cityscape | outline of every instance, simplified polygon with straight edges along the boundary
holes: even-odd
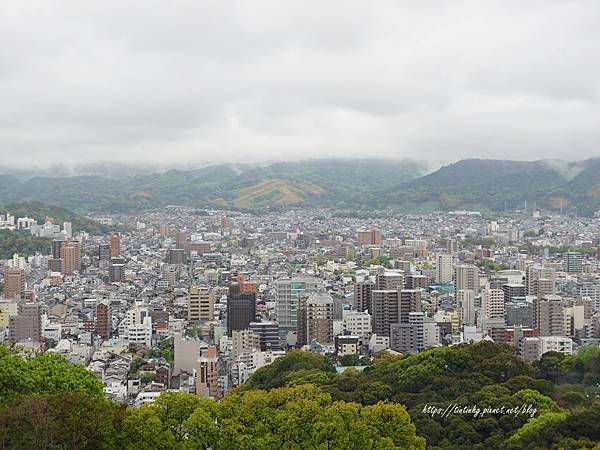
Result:
[[[32,352],[59,355],[71,365],[83,365],[101,384],[104,397],[131,409],[153,404],[165,393],[187,393],[197,398],[218,402],[241,387],[262,384],[265,368],[302,354],[317,355],[341,376],[370,369],[384,356],[401,359],[445,348],[497,344],[524,364],[538,366],[550,356],[565,362],[583,350],[595,349],[596,368],[590,378],[597,381],[600,338],[600,217],[575,217],[537,209],[499,213],[462,210],[416,214],[373,212],[379,218],[361,217],[329,209],[293,208],[288,210],[247,212],[170,206],[162,209],[129,214],[91,214],[85,219],[110,232],[92,233],[74,227],[72,222],[57,223],[48,215],[41,220],[5,211],[0,217],[0,227],[7,232],[44,239],[47,247],[32,254],[17,253],[2,262],[3,288],[0,303],[0,336],[4,344]],[[599,396],[600,385],[591,383],[586,395]],[[324,383],[310,373],[306,382]],[[306,371],[314,364],[307,361],[297,370]]]
[[[531,0],[398,1],[154,0],[0,1],[0,450],[600,450],[600,26],[600,2]]]

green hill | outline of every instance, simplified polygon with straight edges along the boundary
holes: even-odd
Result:
[[[80,212],[89,211],[127,212],[173,205],[251,209],[269,207],[312,206],[351,210],[393,209],[407,212],[458,209],[475,209],[496,211],[522,209],[526,201],[530,209],[536,204],[539,208],[554,210],[562,208],[566,211],[589,215],[600,208],[600,159],[568,163],[553,161],[513,161],[469,159],[445,166],[425,176],[425,166],[415,161],[355,160],[325,159],[274,164],[263,166],[244,164],[224,164],[191,170],[170,170],[164,172],[112,178],[97,176],[59,177],[34,177],[23,182],[9,176],[0,177],[0,204],[35,201],[56,205]]]
[[[558,210],[562,207],[567,212],[576,212],[589,215],[600,208],[600,159],[594,159],[571,163],[563,163],[551,161],[522,161],[480,160],[472,159],[458,162],[441,168],[435,172],[410,182],[396,185],[386,190],[378,205],[388,205],[393,208],[414,209],[416,205],[427,205],[427,209],[434,210],[465,209],[477,209],[501,211],[506,208],[510,210],[523,209],[526,201],[530,210],[535,205],[539,208]]]
[[[60,178],[34,177],[22,183],[7,176],[0,185],[0,204],[35,200],[56,205],[78,211],[130,211],[160,207],[171,204],[201,207],[218,206],[223,207],[250,208],[293,205],[353,207],[367,207],[377,195],[380,189],[411,180],[425,172],[423,166],[413,161],[347,160],[335,160],[331,159],[272,164],[265,166],[245,164],[224,164],[192,170],[174,170],[148,175],[139,175],[117,179],[97,176],[84,176]]]

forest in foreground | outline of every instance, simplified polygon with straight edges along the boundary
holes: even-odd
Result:
[[[586,347],[573,357],[550,352],[533,364],[517,356],[512,347],[488,342],[432,349],[410,357],[379,355],[363,372],[350,368],[339,374],[327,358],[296,350],[257,371],[245,385],[228,394],[219,402],[204,400],[190,394],[171,392],[162,394],[155,404],[131,409],[104,398],[101,383],[84,366],[72,365],[56,354],[29,355],[13,348],[0,347],[0,449],[187,449],[294,449],[473,448],[477,449],[600,448],[600,348]]]

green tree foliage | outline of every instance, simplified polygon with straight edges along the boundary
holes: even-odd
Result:
[[[268,391],[252,391],[232,393],[219,403],[201,400],[190,394],[174,393],[162,394],[155,404],[135,409],[125,418],[123,426],[123,438],[126,448],[163,449],[187,448],[192,449],[275,449],[279,448],[298,449],[313,448],[317,449],[414,448],[424,448],[424,439],[416,437],[415,430],[405,409],[401,405],[385,403],[364,407],[356,403],[334,402],[330,396],[311,384],[290,388],[279,388]]]
[[[252,376],[248,384],[257,389],[270,389],[275,376],[277,385],[297,385],[309,372],[312,379],[318,379],[321,389],[330,394],[334,401],[355,402],[365,406],[390,401],[406,406],[419,436],[425,437],[429,447],[456,449],[471,448],[480,449],[513,447],[537,441],[527,429],[509,442],[510,437],[534,419],[541,417],[565,417],[566,425],[549,430],[555,434],[537,442],[552,444],[548,447],[542,443],[539,448],[549,448],[559,444],[567,448],[579,448],[596,441],[594,424],[587,422],[593,410],[590,403],[593,397],[585,386],[573,385],[554,385],[553,380],[592,379],[597,359],[596,350],[587,349],[573,357],[550,353],[534,366],[516,355],[514,347],[486,342],[469,345],[461,345],[431,349],[415,355],[400,357],[383,354],[377,357],[363,373],[351,369],[339,374],[323,372],[320,378],[315,364],[296,372],[304,374],[295,380],[287,371],[263,371],[259,377]],[[423,413],[427,405],[444,409],[453,405],[465,406],[474,405],[492,408],[518,408],[525,405],[535,409],[535,414],[522,413],[518,415],[489,414],[478,417],[467,414],[454,414],[444,417]],[[294,367],[293,361],[286,361],[287,356],[278,360],[280,367]],[[562,409],[569,406],[569,401],[575,406],[573,410]]]
[[[51,244],[51,239],[33,236],[28,232],[4,229],[0,229],[0,259],[7,259],[12,258],[15,253],[24,256],[34,255],[35,253],[46,254],[50,254]]]
[[[35,356],[25,352],[20,353],[0,345],[0,406],[25,396],[48,395],[69,392],[82,392],[94,398],[100,398],[103,393],[102,385],[96,377],[82,365],[69,364],[64,357],[50,353],[45,353]]]
[[[390,260],[390,256],[381,256],[371,259],[367,260],[363,263],[363,267],[369,267],[372,265],[379,265],[385,267],[389,269],[392,269],[393,267]]]
[[[158,343],[156,347],[150,350],[146,354],[146,358],[163,358],[170,364],[174,364],[174,343],[173,338],[169,337],[163,337]]]
[[[270,389],[285,386],[289,380],[295,380],[295,372],[303,371],[317,370],[326,374],[335,374],[335,367],[327,358],[311,353],[295,350],[290,352],[284,357],[276,359],[273,363],[258,370],[254,374],[244,387],[246,389]]]
[[[58,449],[73,450],[118,448],[119,442],[120,420],[124,413],[124,407],[101,397],[91,396],[83,392],[62,392],[52,395],[41,395],[22,398],[9,406],[0,407],[0,448],[29,450],[40,449]]]

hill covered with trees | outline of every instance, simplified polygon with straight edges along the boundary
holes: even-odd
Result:
[[[327,207],[354,210],[392,209],[403,211],[420,211],[466,209],[476,209],[497,211],[523,209],[526,201],[529,206],[589,215],[600,209],[600,158],[574,162],[548,161],[520,161],[469,159],[447,165],[428,175],[426,165],[412,160],[397,161],[369,159],[347,160],[328,159],[277,163],[269,165],[224,164],[189,170],[171,170],[154,173],[124,174],[118,178],[99,174],[74,176],[35,176],[24,180],[4,174],[0,181],[0,204],[35,201],[54,204],[78,211],[99,211],[126,212],[172,205],[249,209],[298,206]]]
[[[330,449],[403,448],[484,449],[599,448],[600,438],[600,349],[586,346],[576,357],[549,352],[533,364],[518,357],[510,346],[481,342],[476,344],[432,349],[413,356],[400,357],[382,354],[362,372],[351,369],[339,374],[327,358],[304,352],[294,351],[257,371],[244,386],[230,393],[221,402],[210,402],[185,393],[163,393],[155,404],[132,409],[104,399],[100,382],[82,366],[70,365],[60,355],[44,354],[34,357],[0,346],[0,449],[95,449],[99,448],[156,449],[305,448]]]
[[[103,398],[101,383],[82,366],[70,365],[60,356],[49,354],[32,357],[0,346],[0,449],[111,449],[115,448],[134,449],[307,449],[382,449],[386,448],[425,449],[425,440],[418,436],[404,407],[395,403],[381,402],[367,406],[352,402],[334,401],[330,394],[313,385],[300,385],[269,390],[249,390],[233,392],[217,403],[183,393],[163,393],[154,404],[132,409]]]
[[[334,400],[370,405],[383,401],[404,405],[417,429],[417,435],[426,438],[428,448],[458,449],[471,448],[480,449],[593,448],[600,443],[600,425],[595,418],[600,416],[600,348],[587,347],[576,356],[548,353],[539,361],[533,364],[515,355],[513,347],[487,342],[432,349],[416,355],[401,357],[381,355],[362,372],[350,369],[338,375],[326,358],[300,352],[293,352],[256,372],[242,389],[274,389],[311,383],[331,395]],[[468,407],[480,408],[480,414],[459,412]],[[498,411],[502,408],[513,413],[484,413],[484,408]],[[442,412],[457,407],[456,412],[444,416]],[[536,414],[523,412],[528,409]]]

